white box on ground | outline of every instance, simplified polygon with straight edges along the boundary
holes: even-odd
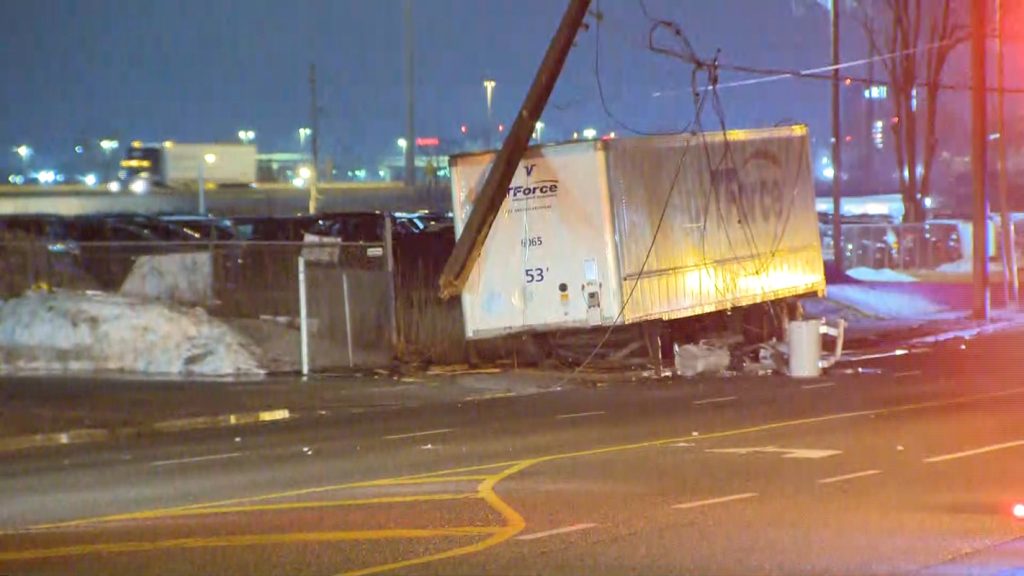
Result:
[[[824,293],[825,280],[813,191],[808,134],[805,126],[578,142],[531,147],[526,151],[461,296],[467,338],[476,339],[522,332],[682,318],[804,294]],[[460,235],[496,154],[489,152],[454,156],[451,160],[455,233]]]

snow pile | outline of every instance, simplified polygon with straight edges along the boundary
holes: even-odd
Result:
[[[897,318],[918,319],[947,311],[945,308],[920,296],[905,294],[857,284],[840,284],[827,287],[827,293],[828,299],[849,306],[867,314],[885,318]]]
[[[31,293],[0,304],[0,371],[124,371],[149,374],[218,375],[262,373],[252,344],[200,308],[188,309],[116,295],[69,293]]]
[[[140,256],[135,261],[131,271],[119,290],[122,295],[181,303],[200,304],[210,302],[213,296],[212,283],[212,258],[209,252],[195,253],[165,254]]]
[[[864,282],[915,282],[919,280],[916,277],[894,270],[886,268],[882,269],[875,269],[863,267],[856,267],[846,271],[846,274],[852,278]]]
[[[938,266],[936,269],[938,272],[959,274],[966,273],[971,273],[973,270],[973,262],[968,258],[950,262],[948,262]]]

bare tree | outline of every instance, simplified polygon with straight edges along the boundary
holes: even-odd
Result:
[[[904,221],[917,222],[925,219],[924,202],[931,192],[931,177],[938,144],[937,123],[939,94],[942,88],[942,75],[950,53],[968,38],[964,17],[951,7],[951,0],[861,0],[860,20],[864,33],[874,52],[880,55],[888,78],[888,95],[893,107],[890,126],[894,139],[894,148],[904,206]]]

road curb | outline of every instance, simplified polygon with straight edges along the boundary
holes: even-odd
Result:
[[[78,444],[98,443],[118,438],[124,438],[152,434],[161,434],[285,421],[294,419],[296,415],[286,407],[277,409],[165,420],[141,426],[110,428],[96,428],[76,429],[60,432],[33,434],[4,437],[0,438],[0,454],[30,449]]]

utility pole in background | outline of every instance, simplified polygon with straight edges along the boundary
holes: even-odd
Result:
[[[412,0],[404,0],[405,49],[406,87],[407,109],[406,144],[404,152],[405,168],[405,186],[414,187],[416,182],[415,165],[415,152],[416,146],[414,114],[415,83],[414,54],[415,54],[413,9]]]
[[[1019,283],[1015,247],[1013,223],[1011,218],[1008,193],[1007,132],[1005,121],[1005,72],[1004,49],[1005,18],[1004,9],[1007,0],[996,0],[996,35],[997,49],[996,53],[997,95],[997,105],[996,109],[999,138],[997,143],[998,165],[998,188],[1001,210],[1002,261],[1004,273],[1004,290],[1007,306],[1017,305],[1019,297]]]
[[[310,63],[309,79],[311,94],[311,126],[312,130],[311,139],[311,148],[312,162],[311,177],[309,185],[309,214],[317,214],[319,169],[319,155],[318,144],[319,138],[317,88],[315,63]]]
[[[975,319],[987,321],[989,313],[989,282],[987,250],[987,207],[986,186],[987,156],[987,88],[986,65],[987,7],[988,0],[971,0],[971,18],[972,124],[972,161],[974,206],[973,223],[973,312]]]
[[[832,75],[831,97],[832,117],[832,160],[833,176],[832,183],[833,205],[833,252],[834,263],[838,270],[843,270],[843,245],[841,233],[841,187],[842,173],[840,95],[840,76],[839,72],[840,56],[840,10],[838,4],[841,0],[832,0],[831,5]]]

